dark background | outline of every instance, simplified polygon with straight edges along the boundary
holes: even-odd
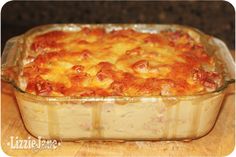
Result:
[[[235,35],[235,12],[233,6],[227,2],[223,1],[210,1],[206,2],[202,1],[187,1],[183,2],[165,1],[156,1],[154,2],[150,1],[146,2],[138,1],[95,1],[92,2],[72,1],[67,2],[63,1],[50,1],[38,2],[30,1],[26,2],[12,1],[5,4],[2,9],[1,16],[1,40],[2,48],[4,47],[5,43],[9,38],[20,34],[35,26],[52,23],[152,23],[179,24],[193,26],[209,34],[224,40],[230,49],[235,49]]]

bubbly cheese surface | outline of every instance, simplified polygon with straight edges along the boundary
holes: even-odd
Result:
[[[165,31],[158,33],[148,33],[138,32],[132,29],[114,30],[107,33],[104,28],[89,28],[85,27],[78,31],[51,31],[37,35],[33,38],[30,47],[30,55],[26,56],[32,61],[23,66],[23,75],[27,83],[25,91],[36,95],[49,96],[146,96],[169,95],[190,95],[205,92],[212,91],[219,87],[222,79],[222,75],[215,71],[216,59],[207,54],[206,50],[202,44],[192,38],[187,32],[179,31]]]

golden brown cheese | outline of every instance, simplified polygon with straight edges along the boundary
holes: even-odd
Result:
[[[131,29],[115,30],[107,32],[102,28],[89,28],[85,27],[79,31],[52,31],[35,36],[30,47],[32,54],[39,54],[29,63],[24,66],[23,75],[27,81],[26,91],[33,94],[48,96],[145,96],[168,95],[190,95],[214,90],[220,86],[222,78],[221,74],[215,72],[215,59],[207,54],[204,46],[193,39],[188,33],[181,31],[166,31],[158,33],[148,33],[138,32]],[[32,59],[32,55],[27,57]]]

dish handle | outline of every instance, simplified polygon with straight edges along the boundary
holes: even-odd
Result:
[[[215,52],[216,54],[223,63],[225,66],[227,70],[226,72],[227,74],[225,77],[225,81],[223,85],[215,91],[220,91],[227,88],[232,84],[235,84],[235,62],[228,48],[225,43],[221,40],[217,38],[210,38],[212,39],[211,42],[212,42],[217,46],[217,50]],[[231,93],[231,91],[235,92],[234,91],[234,88],[233,91],[230,87],[227,91],[227,93]]]
[[[12,84],[14,85],[16,84],[15,80],[16,82],[17,75],[19,71],[19,67],[18,63],[21,51],[21,36],[17,36],[12,38],[7,41],[5,46],[3,52],[1,59],[1,78],[2,80]]]

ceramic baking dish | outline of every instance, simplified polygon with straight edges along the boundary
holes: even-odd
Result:
[[[19,107],[25,127],[30,133],[36,137],[40,136],[46,139],[54,139],[70,141],[82,140],[179,140],[194,139],[206,135],[212,128],[217,118],[225,94],[225,90],[230,83],[234,82],[234,62],[225,44],[220,40],[216,38],[208,36],[195,29],[187,27],[175,25],[148,25],[144,24],[122,25],[116,25],[112,24],[102,25],[57,24],[53,25],[48,25],[35,28],[22,35],[13,38],[8,41],[5,47],[2,58],[2,79],[11,83],[14,87],[14,91]],[[28,35],[35,33],[39,33],[46,30],[78,30],[83,26],[90,27],[104,26],[108,31],[114,29],[131,28],[138,31],[153,32],[169,29],[177,30],[179,29],[186,30],[193,34],[200,39],[207,48],[210,55],[216,55],[224,65],[226,73],[223,86],[212,92],[202,94],[187,96],[161,96],[149,97],[145,96],[135,97],[123,97],[119,96],[99,97],[59,97],[39,96],[33,95],[22,90],[19,86],[19,80],[17,76],[21,70],[23,64],[22,61],[26,53],[24,49],[27,45],[26,39]]]

